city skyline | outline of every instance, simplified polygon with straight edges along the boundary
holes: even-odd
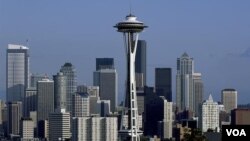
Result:
[[[204,84],[204,100],[211,93],[215,101],[220,101],[220,93],[222,89],[229,88],[235,88],[238,92],[238,103],[241,104],[249,103],[250,96],[248,96],[250,79],[248,62],[250,61],[250,41],[248,41],[250,30],[250,20],[246,18],[249,11],[250,2],[246,1],[237,2],[233,1],[222,2],[196,2],[198,1],[180,2],[163,1],[155,2],[146,2],[142,3],[132,1],[132,13],[136,15],[150,27],[139,38],[147,42],[147,84],[154,87],[154,69],[161,67],[172,68],[173,88],[173,101],[175,101],[176,95],[175,88],[176,60],[182,53],[186,52],[194,59],[196,71],[201,73]],[[104,57],[113,58],[119,77],[119,86],[118,90],[119,96],[124,95],[125,73],[125,57],[121,42],[122,42],[120,35],[113,30],[113,23],[123,20],[123,16],[129,14],[129,1],[119,2],[113,0],[105,2],[68,2],[64,1],[56,2],[37,2],[27,1],[23,2],[15,1],[0,1],[0,55],[1,59],[0,64],[0,76],[1,80],[0,85],[1,97],[5,97],[6,61],[6,51],[8,44],[20,44],[30,48],[30,72],[35,73],[47,73],[50,77],[56,74],[64,62],[71,62],[76,68],[79,85],[83,84],[92,85],[92,73],[95,69],[95,59]],[[124,7],[119,7],[119,3]]]

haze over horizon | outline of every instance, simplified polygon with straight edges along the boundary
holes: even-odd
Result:
[[[168,67],[172,68],[173,92],[174,101],[176,96],[175,89],[176,61],[185,51],[194,59],[195,72],[201,72],[204,84],[205,92],[204,99],[207,99],[210,92],[216,101],[220,101],[221,90],[227,88],[235,88],[238,92],[238,103],[243,104],[250,103],[250,39],[250,21],[249,17],[250,9],[250,1],[245,0],[239,1],[230,0],[214,1],[199,1],[195,0],[185,1],[170,1],[160,0],[156,2],[152,1],[131,1],[132,13],[141,21],[150,27],[140,34],[139,39],[147,41],[147,82],[148,86],[154,86],[154,69],[157,67]],[[6,64],[6,50],[8,44],[18,44],[25,45],[28,38],[28,46],[30,49],[30,71],[33,73],[46,73],[51,76],[57,73],[65,62],[70,62],[76,67],[77,73],[78,84],[83,84],[92,85],[93,73],[95,69],[95,59],[105,57],[114,58],[119,80],[119,95],[124,94],[125,76],[125,56],[122,37],[113,27],[117,22],[122,21],[129,12],[129,1],[118,1],[114,0],[102,1],[51,1],[47,0],[41,1],[35,1],[29,0],[23,1],[14,0],[10,1],[0,1],[0,88],[1,96],[5,98]]]

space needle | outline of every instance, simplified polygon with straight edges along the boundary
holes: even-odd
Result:
[[[143,31],[144,28],[148,28],[143,23],[143,22],[138,21],[136,16],[129,14],[124,21],[118,23],[113,27],[117,28],[117,31],[123,33],[124,43],[125,48],[126,52],[127,62],[127,72],[126,89],[124,105],[124,109],[121,121],[123,121],[124,115],[125,114],[129,115],[128,116],[128,126],[126,127],[123,126],[123,122],[121,122],[121,124],[119,132],[119,139],[122,141],[140,141],[140,135],[144,134],[143,133],[139,128],[138,123],[138,110],[136,92],[135,70],[135,60],[139,33]]]

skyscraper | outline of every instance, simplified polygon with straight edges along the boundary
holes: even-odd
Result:
[[[99,94],[99,86],[89,86],[81,85],[77,87],[77,92],[80,93],[87,93],[89,97],[89,111],[90,115],[92,114],[99,114],[97,113],[96,113],[97,103],[98,100],[100,99]]]
[[[198,81],[200,85],[201,84],[200,77],[202,75],[196,75],[194,80],[194,63],[193,58],[189,57],[187,53],[185,53],[179,58],[177,58],[177,66],[176,85],[176,101],[177,107],[179,112],[183,112],[181,111],[186,110],[194,111],[195,109],[195,97],[194,82],[195,80],[197,86],[198,86]],[[197,88],[196,90],[198,89],[198,87],[195,88]],[[201,92],[199,91],[197,91],[197,92]]]
[[[159,96],[164,96],[167,100],[167,101],[171,102],[172,100],[172,72],[171,68],[156,68],[155,71],[155,84],[156,94]]]
[[[221,96],[222,104],[224,105],[225,109],[225,110],[227,113],[231,113],[231,109],[232,110],[237,108],[237,91],[234,89],[223,89],[221,92]]]
[[[20,133],[20,122],[22,115],[22,102],[18,101],[16,102],[12,101],[14,102],[8,102],[7,105],[7,120],[8,118],[7,127],[7,133],[9,137],[11,135],[9,134],[19,135]]]
[[[29,85],[29,54],[28,52],[29,48],[25,46],[19,45],[9,44],[8,46],[7,53],[6,74],[6,91],[7,89],[6,96],[7,102],[16,101],[22,101],[22,99],[24,96],[25,90]]]
[[[77,93],[73,94],[72,99],[72,117],[78,117],[89,116],[90,114],[90,104],[89,95],[87,93],[81,92],[75,92]]]
[[[23,101],[23,117],[30,117],[30,112],[33,111],[37,111],[37,90],[35,88],[31,87],[32,88],[27,88],[25,92],[25,95]]]
[[[54,84],[54,94],[55,94],[54,98],[55,102],[54,103],[55,105],[55,109],[66,109],[67,105],[66,92],[67,92],[66,90],[67,82],[67,78],[62,72],[58,72],[60,73],[56,73],[58,74],[53,76]]]
[[[163,99],[163,105],[164,113],[164,117],[162,121],[158,122],[158,125],[160,125],[160,128],[158,128],[158,133],[160,133],[159,135],[162,140],[167,138],[168,139],[172,138],[173,122],[173,107],[172,109],[173,104],[172,102],[168,102],[165,98],[164,96]]]
[[[147,59],[146,61],[147,57],[146,59],[147,55],[146,54],[147,45],[145,40],[138,40],[137,47],[135,62],[135,69],[136,81],[136,85],[137,89],[142,89],[143,91],[143,89],[146,84],[146,65]]]
[[[112,58],[96,58],[96,71],[100,70],[101,69],[114,69],[114,59]]]
[[[202,127],[202,132],[207,132],[208,129],[213,129],[211,130],[218,131],[219,129],[219,107],[217,102],[214,102],[212,97],[210,93],[208,100],[207,100],[203,103],[201,109],[202,107],[201,111],[200,120],[201,118],[200,123],[200,127]]]
[[[44,79],[40,81],[38,81],[37,86],[37,119],[38,122],[42,120],[47,120],[49,116],[49,112],[50,113],[54,111],[54,81],[49,79]]]
[[[23,141],[24,140],[34,140],[34,123],[31,118],[21,118],[20,125],[21,129],[20,127],[20,135]]]
[[[35,88],[35,90],[37,86],[37,82],[43,79],[47,78],[46,74],[31,74],[30,79],[30,86],[31,88]]]
[[[179,111],[182,111],[187,108],[189,110],[192,105],[192,100],[191,102],[193,96],[192,85],[192,75],[194,71],[193,60],[193,58],[190,58],[187,53],[184,53],[181,57],[177,59],[177,65],[176,88],[176,103]]]
[[[201,113],[198,112],[200,111],[199,108],[201,105],[203,101],[204,90],[204,86],[201,78],[201,73],[194,73],[193,76],[193,86],[194,98],[193,102],[194,100],[194,111],[196,116],[197,116]]]
[[[49,140],[52,141],[56,141],[60,140],[62,141],[69,140],[71,138],[71,134],[70,129],[71,129],[70,124],[70,113],[65,111],[65,109],[56,109],[59,111],[54,112],[49,114]]]
[[[109,100],[111,101],[111,105],[110,105],[112,113],[116,111],[117,102],[118,88],[118,79],[116,69],[101,69],[94,72],[94,86],[99,86],[100,98],[102,100]]]
[[[65,77],[66,75],[66,89],[67,93],[66,94],[67,104],[66,111],[67,111],[71,112],[72,108],[71,109],[72,96],[77,90],[76,72],[75,68],[71,63],[66,63],[61,67],[60,72],[62,72]]]

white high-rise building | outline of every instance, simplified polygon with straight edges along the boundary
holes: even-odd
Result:
[[[205,101],[202,105],[201,118],[200,116],[201,121],[200,123],[202,128],[202,132],[207,132],[208,129],[211,129],[215,131],[219,131],[219,107],[217,102],[214,102],[212,97],[210,93],[208,100]]]
[[[21,128],[20,132],[21,138],[24,140],[28,140],[26,141],[34,139],[34,123],[31,118],[22,118],[21,121]]]
[[[90,115],[89,108],[90,110],[89,99],[89,95],[87,93],[77,92],[74,95],[73,93],[72,100],[72,117],[79,117],[88,116]]]
[[[79,85],[77,88],[77,92],[80,93],[87,93],[89,96],[89,113],[90,115],[94,114],[94,115],[99,113],[96,112],[97,106],[97,101],[100,99],[99,94],[99,86],[93,86]]]
[[[6,96],[7,102],[16,101],[22,101],[22,99],[24,96],[25,90],[29,85],[29,54],[28,52],[29,48],[25,46],[19,45],[9,44],[7,50],[6,74],[6,91],[7,89]]]
[[[237,108],[237,91],[234,89],[224,89],[223,91],[222,89],[221,98],[221,99],[223,106],[224,104],[225,110],[227,113],[231,113],[231,109],[232,110]]]
[[[73,118],[72,137],[72,141],[117,141],[118,137],[118,130],[117,117],[80,117],[76,118]]]
[[[65,141],[63,140],[69,139],[71,138],[70,125],[70,114],[68,111],[67,113],[65,109],[60,109],[60,111],[57,111],[53,113],[50,113],[49,118],[49,140],[52,141],[56,141],[60,140]]]

